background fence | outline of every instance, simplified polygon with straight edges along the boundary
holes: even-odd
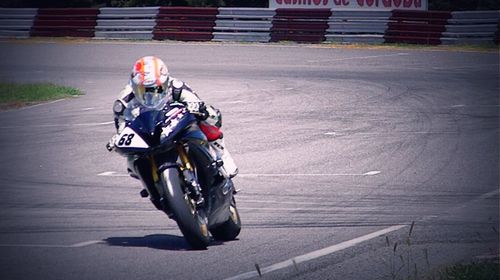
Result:
[[[437,45],[441,43],[440,39],[444,31],[446,31],[446,25],[447,21],[451,16],[449,12],[417,11],[393,11],[389,21],[388,28],[384,36],[385,42],[392,43],[428,44]]]
[[[34,20],[38,12],[38,9],[16,9],[4,8],[0,10],[0,37],[15,37],[20,38],[29,37]]]
[[[97,18],[97,23],[95,35],[96,38],[109,39],[117,39],[121,38],[132,39],[145,39],[149,40],[153,38],[153,30],[156,25],[156,20],[159,8],[157,7],[148,7],[144,8],[101,8]]]
[[[329,19],[329,27],[326,31],[326,35],[325,36],[327,41],[346,43],[384,43],[384,35],[387,29],[391,13],[390,11],[334,11]]]
[[[329,28],[328,21],[332,13],[329,9],[276,9],[276,14],[273,20],[273,25],[271,31],[271,42],[284,41],[307,42],[321,42],[325,40],[325,31]]]
[[[201,41],[231,41],[264,42],[290,41],[299,42],[384,43],[441,44],[478,44],[490,42],[498,43],[500,19],[500,11],[445,12],[396,10],[392,11],[340,11],[325,9],[278,9],[256,8],[204,8],[182,7],[149,7],[145,8],[103,8],[99,9],[81,8],[47,9],[0,9],[0,37],[20,38],[42,36],[58,37],[62,36],[110,39],[127,39]]]
[[[97,15],[100,11],[98,9],[90,8],[43,8],[38,10],[37,14],[33,23],[30,36],[41,36],[62,37],[66,36],[79,37],[94,37],[95,27],[97,23]]]
[[[160,7],[157,19],[157,24],[154,29],[153,33],[156,40],[162,40],[167,39],[171,40],[192,41],[209,41],[213,39],[213,35],[217,13],[219,12],[217,8],[202,8],[180,7]]]
[[[447,21],[446,29],[441,40],[443,44],[475,44],[487,42],[491,42],[492,38],[496,39],[496,43],[498,44],[499,25],[500,25],[499,16],[499,11],[483,11],[479,12],[473,11],[468,12],[451,12],[451,18]]]
[[[213,40],[216,41],[229,41],[264,42],[269,42],[271,39],[270,34],[273,19],[276,13],[274,9],[258,8],[219,8],[219,12],[217,16]]]

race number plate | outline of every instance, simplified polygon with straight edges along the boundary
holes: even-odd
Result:
[[[126,127],[120,134],[115,141],[115,146],[119,147],[120,148],[148,148],[149,146],[135,131],[128,127]]]

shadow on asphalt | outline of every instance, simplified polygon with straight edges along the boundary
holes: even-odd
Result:
[[[157,234],[153,235],[149,235],[142,237],[110,237],[104,240],[107,244],[111,246],[134,247],[143,247],[156,249],[177,251],[184,250],[192,250],[191,246],[187,242],[182,236],[178,236],[165,234]]]
[[[182,236],[178,236],[165,234],[155,234],[153,235],[147,235],[143,237],[110,237],[103,240],[106,244],[110,246],[133,247],[141,247],[157,249],[163,250],[178,251],[198,251],[193,249]],[[216,246],[224,244],[222,241],[212,240],[208,246]]]

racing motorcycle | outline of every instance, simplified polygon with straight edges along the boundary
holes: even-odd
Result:
[[[212,237],[217,240],[227,241],[236,239],[241,229],[241,223],[234,196],[236,191],[232,181],[223,168],[223,163],[211,148],[202,129],[207,129],[206,124],[199,122],[196,115],[188,111],[185,105],[181,103],[171,103],[160,109],[144,108],[137,108],[136,117],[126,122],[125,127],[114,141],[114,149],[120,154],[127,157],[133,157],[133,170],[130,174],[143,182],[145,189],[141,192],[141,196],[148,197],[157,209],[164,212],[176,222],[184,237],[194,249],[203,249],[207,247]]]

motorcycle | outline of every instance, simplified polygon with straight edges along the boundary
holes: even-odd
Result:
[[[140,111],[135,113],[136,117],[126,122],[125,127],[114,141],[114,149],[120,154],[127,157],[132,157],[133,166],[128,168],[131,175],[142,181],[145,188],[140,195],[144,197],[149,197],[154,206],[165,213],[176,222],[187,242],[195,249],[206,249],[212,237],[217,240],[227,241],[236,239],[241,229],[241,222],[234,196],[236,191],[231,179],[225,172],[222,162],[211,148],[202,129],[202,125],[194,114],[188,111],[185,105],[181,103],[171,103],[160,109],[142,108],[135,108]]]

